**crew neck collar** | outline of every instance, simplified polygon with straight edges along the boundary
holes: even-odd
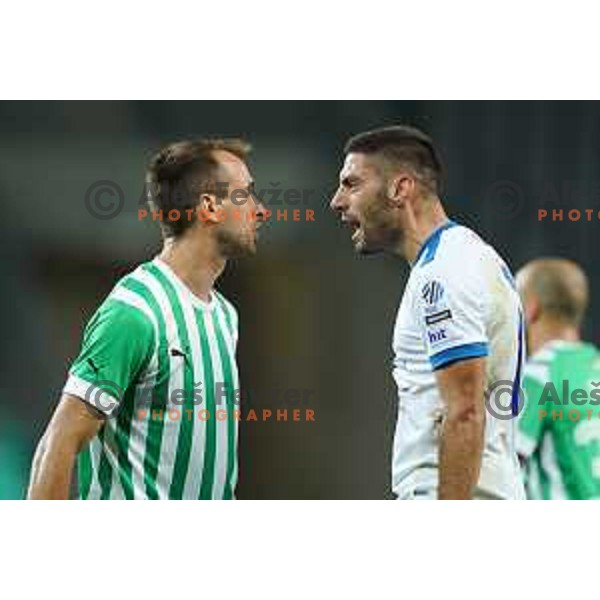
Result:
[[[153,260],[152,262],[169,280],[184,297],[188,297],[193,305],[203,310],[213,310],[216,305],[215,291],[211,290],[208,302],[201,299],[196,295],[190,289],[164,260],[157,256]]]

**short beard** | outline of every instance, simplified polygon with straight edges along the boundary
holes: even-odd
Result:
[[[382,191],[371,205],[370,209],[366,211],[363,217],[365,224],[362,228],[364,241],[361,247],[358,248],[358,253],[366,255],[371,254],[375,254],[392,250],[398,247],[402,242],[404,238],[404,233],[392,220],[390,213],[390,208],[389,200],[386,194]]]
[[[240,238],[233,235],[226,229],[219,229],[216,233],[216,240],[218,249],[221,256],[226,259],[234,259],[255,254],[256,249],[248,244],[243,242]]]
[[[376,254],[394,250],[401,244],[404,237],[403,233],[397,228],[386,227],[384,228],[364,228],[364,243],[358,249],[359,254],[367,255]],[[372,233],[369,233],[369,229],[372,229]]]

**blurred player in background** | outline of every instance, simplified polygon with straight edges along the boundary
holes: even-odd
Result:
[[[80,354],[71,368],[61,399],[37,449],[33,463],[29,494],[30,499],[68,498],[75,458],[78,454],[80,498],[89,499],[232,499],[237,477],[237,427],[235,393],[239,388],[235,355],[238,321],[235,308],[213,287],[229,258],[255,252],[258,222],[265,210],[252,196],[252,179],[246,164],[247,144],[240,140],[199,140],[168,145],[152,161],[146,174],[150,205],[159,215],[164,242],[161,254],[120,280],[87,325]],[[246,190],[248,201],[239,206],[240,190]],[[235,190],[236,206],[231,201]]]
[[[600,387],[600,352],[594,345],[582,341],[580,329],[588,303],[588,283],[585,274],[577,264],[567,259],[537,259],[527,264],[517,275],[517,284],[522,297],[528,332],[528,347],[531,355],[524,371],[523,387],[526,393],[526,402],[518,420],[518,451],[525,465],[527,497],[533,499],[579,499],[600,498]]]
[[[512,420],[486,419],[483,394],[490,384],[499,380],[515,381],[517,390],[525,348],[520,303],[511,274],[499,255],[473,231],[449,220],[440,201],[441,163],[429,136],[411,127],[391,127],[364,133],[349,140],[338,189],[330,205],[352,229],[355,249],[364,254],[385,251],[404,257],[412,268],[397,316],[393,337],[394,375],[399,390],[399,410],[393,450],[392,489],[400,499],[422,499],[524,498],[518,461],[512,443]]]

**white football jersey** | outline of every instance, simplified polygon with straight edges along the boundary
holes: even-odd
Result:
[[[444,413],[444,405],[436,382],[435,371],[458,361],[476,357],[486,357],[486,389],[496,389],[507,397],[496,396],[498,402],[509,410],[498,410],[499,418],[486,411],[485,443],[476,497],[507,498],[524,498],[523,484],[514,444],[514,420],[511,413],[516,405],[525,352],[521,304],[509,269],[493,248],[470,229],[450,221],[432,233],[423,245],[413,265],[398,312],[393,337],[394,363],[393,373],[399,396],[398,417],[393,447],[392,490],[401,498],[436,497],[438,482],[438,455],[439,435]]]

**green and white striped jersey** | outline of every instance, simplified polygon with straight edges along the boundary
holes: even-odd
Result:
[[[518,418],[517,448],[520,455],[526,459],[525,466],[527,498],[532,499],[581,499],[600,498],[600,387],[600,351],[590,343],[555,341],[549,343],[531,357],[525,368],[523,382],[526,399],[524,407]]]
[[[98,434],[80,454],[78,462],[80,497],[85,499],[233,499],[237,476],[237,423],[239,419],[239,381],[235,356],[238,323],[235,309],[221,294],[212,290],[210,302],[203,302],[193,294],[164,262],[157,258],[142,265],[119,281],[87,325],[81,351],[71,369],[64,391],[78,396],[108,416]]]

